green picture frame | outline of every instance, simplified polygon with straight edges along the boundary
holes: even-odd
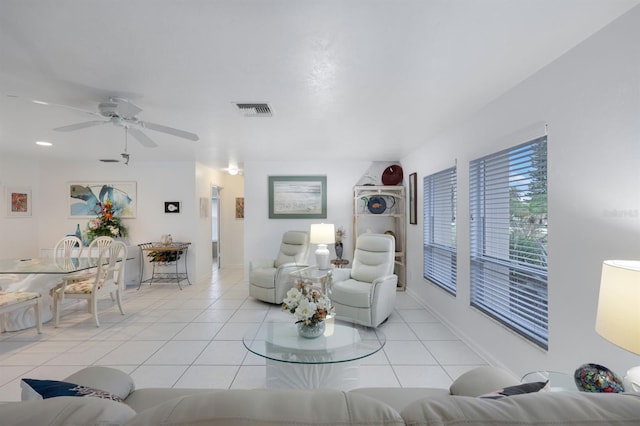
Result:
[[[327,219],[327,203],[326,176],[269,176],[268,181],[269,203],[269,219]]]

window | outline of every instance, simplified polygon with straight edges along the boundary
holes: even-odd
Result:
[[[543,136],[522,145],[470,162],[471,262],[471,305],[477,308],[545,349],[548,347],[547,239],[547,137]]]
[[[423,241],[424,247],[423,276],[452,294],[456,294],[457,263],[456,218],[456,204],[457,200],[456,183],[456,167],[425,177],[423,181],[424,194],[424,232]]]

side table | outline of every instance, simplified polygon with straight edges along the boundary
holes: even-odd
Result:
[[[342,268],[347,265],[349,264],[349,260],[345,259],[333,259],[329,262],[337,268]]]
[[[303,280],[308,283],[313,284],[319,284],[321,292],[328,297],[330,296],[330,288],[328,288],[327,283],[328,279],[330,275],[330,270],[324,270],[320,269],[316,266],[310,266],[290,273],[291,277]]]
[[[141,265],[139,289],[143,282],[153,283],[154,281],[159,282],[175,281],[180,289],[182,290],[180,282],[186,280],[189,285],[191,285],[188,276],[187,254],[190,242],[177,242],[166,244],[157,242],[139,244],[141,252]],[[147,263],[145,257],[151,257],[152,271],[151,278],[143,281],[144,273],[144,264]],[[156,271],[156,267],[175,265],[175,272],[162,272]],[[178,259],[183,258],[184,272],[179,272]],[[147,256],[143,254],[148,251]]]

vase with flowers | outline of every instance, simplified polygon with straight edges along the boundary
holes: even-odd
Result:
[[[333,314],[333,307],[330,300],[319,289],[311,287],[309,284],[300,279],[287,293],[283,301],[282,309],[288,311],[293,314],[296,320],[299,335],[306,338],[313,338],[318,337],[324,333],[325,325],[325,321],[329,315]]]
[[[97,202],[96,207],[93,211],[98,215],[94,218],[91,218],[88,223],[87,238],[90,241],[100,236],[108,236],[114,238],[122,237],[123,238],[128,236],[128,229],[121,223],[121,218],[115,215],[112,201],[108,199],[103,202]]]
[[[347,234],[345,228],[341,226],[336,230],[335,241],[335,248],[336,256],[338,260],[342,260],[343,252],[343,238],[345,238]]]

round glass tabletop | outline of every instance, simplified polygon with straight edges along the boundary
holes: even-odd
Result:
[[[354,361],[374,354],[384,346],[386,339],[382,332],[330,319],[327,321],[324,334],[319,337],[311,339],[305,338],[298,335],[296,323],[290,322],[266,322],[248,330],[243,339],[244,346],[252,353],[271,360],[300,364],[328,364]]]

